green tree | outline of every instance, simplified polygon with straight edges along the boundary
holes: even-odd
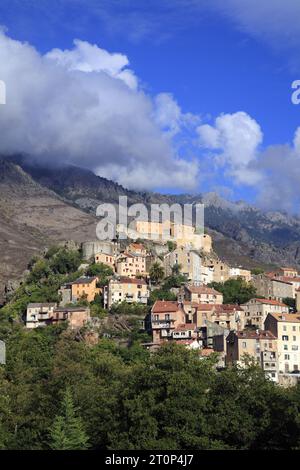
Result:
[[[81,419],[77,414],[78,410],[74,407],[72,395],[70,388],[67,388],[64,395],[62,403],[62,414],[56,417],[50,429],[50,448],[54,450],[84,450],[88,448],[88,436],[87,436]]]
[[[262,268],[256,267],[258,268],[254,268],[251,270],[251,274],[256,275],[264,273],[264,270]]]
[[[111,307],[110,312],[111,314],[120,315],[132,315],[145,316],[148,312],[148,306],[137,302],[128,303],[125,301],[123,301],[119,303],[114,303]]]
[[[214,288],[218,291],[222,293],[224,297],[224,304],[242,304],[248,302],[252,298],[256,296],[256,290],[253,285],[248,283],[239,277],[238,279],[230,279],[222,283],[213,282],[208,285]]]
[[[169,290],[163,289],[156,289],[151,292],[149,302],[150,300],[150,305],[154,304],[156,300],[175,301],[177,300],[177,295]]]
[[[150,278],[153,283],[157,284],[163,279],[165,274],[164,271],[164,270],[160,263],[156,262],[154,262],[150,268],[149,273]]]
[[[77,271],[82,261],[81,253],[77,250],[68,250],[64,248],[56,252],[54,256],[49,260],[50,267],[55,274],[66,274],[71,273]]]
[[[176,276],[177,275],[179,275],[182,268],[182,265],[177,263],[175,263],[172,267],[172,274]]]
[[[170,240],[168,242],[167,240],[167,245],[169,252],[171,252],[175,250],[177,246],[176,242],[174,242]]]
[[[286,297],[288,298],[283,298],[282,300],[284,304],[285,304],[292,309],[293,312],[296,312],[296,300],[293,298]]]
[[[97,263],[90,265],[87,271],[87,275],[90,276],[96,276],[100,279],[99,280],[98,282],[101,287],[107,284],[109,279],[114,273],[113,269],[109,266],[104,264],[105,263]]]

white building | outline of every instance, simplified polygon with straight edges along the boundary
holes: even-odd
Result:
[[[265,323],[265,329],[270,331],[273,335],[277,337],[277,344],[278,364],[279,374],[292,372],[295,371],[300,371],[300,314],[284,314],[272,313],[267,316]]]
[[[289,307],[280,301],[267,299],[254,298],[242,305],[242,307],[245,313],[245,321],[246,325],[252,325],[262,330],[264,329],[264,323],[268,314],[271,313],[289,313]]]

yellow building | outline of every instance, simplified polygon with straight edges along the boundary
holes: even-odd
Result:
[[[196,282],[200,282],[202,273],[201,268],[201,258],[198,253],[183,246],[181,246],[168,253],[164,257],[163,264],[166,276],[170,276],[172,273],[172,268],[179,266],[181,274],[185,275],[188,281]]]
[[[134,278],[139,275],[146,275],[146,258],[143,256],[139,256],[127,253],[125,253],[120,255],[117,259],[116,264],[116,273],[120,276],[125,276]]]
[[[100,252],[95,255],[95,263],[99,264],[101,263],[106,265],[110,267],[114,270],[115,270],[115,266],[116,258],[114,255],[109,254]]]
[[[138,303],[147,304],[149,296],[149,289],[147,283],[142,279],[138,279],[126,277],[118,279],[111,279],[108,285],[104,289],[104,306],[109,309],[113,304],[118,303],[125,301],[128,303],[136,302]]]
[[[223,294],[212,288],[203,285],[199,286],[195,285],[188,285],[183,287],[183,298],[185,301],[189,301],[193,303],[204,304],[223,304]]]
[[[212,238],[207,234],[200,234],[196,233],[195,229],[192,225],[178,224],[167,220],[163,222],[140,221],[142,220],[132,222],[132,228],[128,228],[123,225],[117,225],[117,232],[127,234],[128,237],[133,238],[139,238],[153,240],[159,240],[167,242],[168,240],[175,241],[178,246],[186,246],[198,250],[202,250],[207,253],[211,252],[212,246]]]
[[[213,280],[215,282],[222,282],[222,283],[226,281],[230,278],[230,269],[229,265],[220,259],[218,258],[213,258],[209,259],[206,259],[203,264],[212,272]]]
[[[238,267],[232,267],[234,268],[230,268],[229,274],[230,278],[236,279],[241,278],[246,282],[250,282],[252,277],[251,275],[251,271],[249,270]]]
[[[214,323],[225,328],[229,330],[243,330],[245,325],[245,318],[244,311],[239,305],[231,304],[191,304],[191,306],[185,303],[184,308],[187,312],[192,311],[192,321],[200,328],[206,325],[207,321]]]
[[[127,252],[134,255],[142,256],[146,257],[148,254],[147,250],[143,244],[139,243],[131,243],[127,248]]]
[[[298,270],[294,268],[290,267],[281,267],[280,270],[280,275],[287,277],[297,277],[298,275]]]
[[[265,329],[268,329],[273,335],[277,337],[278,360],[279,368],[279,373],[286,373],[296,371],[300,371],[300,313],[292,314],[288,314],[270,313],[265,320]]]
[[[277,350],[278,346],[277,342],[277,338],[271,331],[265,330],[245,330],[243,331],[230,332],[226,339],[226,365],[233,364],[243,365],[243,359],[249,356],[257,361],[270,379],[277,382],[278,380],[278,354]]]

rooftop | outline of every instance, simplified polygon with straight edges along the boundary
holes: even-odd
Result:
[[[79,284],[89,284],[95,281],[96,279],[97,281],[97,277],[82,277],[75,280],[76,281],[71,282],[72,285]]]
[[[277,278],[285,282],[291,283],[296,282],[300,283],[300,277],[298,276],[291,277],[289,276],[281,276]]]
[[[300,323],[300,312],[298,312],[293,314],[289,313],[285,314],[273,313],[268,314],[272,316],[279,322],[296,323]]]
[[[110,283],[121,284],[131,284],[146,285],[146,281],[144,279],[140,279],[124,277],[120,277],[119,279],[111,279]]]
[[[285,304],[279,301],[271,299],[259,298],[253,298],[255,299],[251,299],[249,302],[253,301],[257,303],[266,304],[271,305],[284,307],[288,308],[289,307]],[[247,303],[245,305],[249,303],[247,301]]]
[[[186,324],[181,324],[176,327],[174,331],[186,331],[195,330],[197,327],[198,326],[194,323],[184,323]]]
[[[192,293],[199,294],[207,294],[222,295],[222,294],[213,288],[212,288],[205,286],[186,286],[187,290]]]
[[[264,339],[273,340],[277,338],[269,331],[267,330],[244,330],[242,331],[238,331],[235,333],[238,338],[251,339]]]
[[[84,312],[89,311],[89,307],[79,306],[77,307],[73,306],[75,307],[62,307],[56,308],[54,309],[54,313],[58,312],[59,313],[77,312]]]
[[[291,267],[281,267],[280,269],[284,271],[290,271],[297,272],[299,271],[295,268]]]
[[[129,246],[129,248],[141,250],[145,250],[145,248],[143,244],[137,243],[131,243]]]
[[[181,305],[176,301],[167,301],[157,300],[154,304],[152,308],[152,313],[176,312],[181,309]]]

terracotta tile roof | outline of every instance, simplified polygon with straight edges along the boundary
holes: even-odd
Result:
[[[157,313],[172,312],[176,312],[181,309],[181,305],[176,301],[165,301],[157,300],[154,304],[152,308],[152,313]]]
[[[197,327],[198,326],[194,323],[185,323],[187,324],[182,324],[178,325],[174,331],[184,331],[195,330]]]
[[[281,267],[280,269],[283,271],[290,271],[297,272],[299,271],[295,268],[289,267]]]
[[[276,335],[275,337],[270,331],[266,330],[242,330],[244,331],[239,331],[235,332],[236,336],[241,339],[243,338],[246,339],[261,339],[272,340],[276,339]]]
[[[298,276],[293,277],[287,276],[280,276],[277,278],[285,282],[291,283],[295,282],[299,283],[300,281],[300,277]]]
[[[196,308],[200,311],[210,311],[214,309],[215,305],[213,304],[208,304],[202,303],[198,304],[194,302],[192,306]]]
[[[273,316],[277,321],[282,322],[292,323],[296,322],[296,323],[300,322],[300,312],[294,314],[286,313],[288,314],[270,313],[269,315]]]
[[[192,301],[183,300],[182,304],[184,305],[182,306],[190,306],[196,308],[200,306],[198,305],[211,305],[209,304],[200,304],[196,302]]]
[[[137,243],[131,243],[129,246],[129,247],[134,249],[145,250],[145,246],[141,244]]]
[[[273,277],[272,276],[271,281],[275,281],[278,282],[292,285],[292,282],[290,282],[290,279],[293,279],[291,278],[289,278],[289,281],[284,281],[282,280],[278,277]]]
[[[187,290],[192,293],[199,294],[207,294],[222,295],[222,294],[213,288],[212,288],[205,286],[186,286]]]
[[[267,299],[256,298],[252,299],[250,299],[258,303],[271,305],[285,307],[289,307],[285,304],[279,301],[271,299]],[[249,303],[245,304],[246,305]]]
[[[244,311],[244,310],[240,305],[236,304],[217,304],[216,306],[215,304],[216,310],[216,311],[229,313],[230,312],[235,313],[233,312],[240,311]]]
[[[146,285],[146,283],[144,279],[140,279],[124,277],[120,277],[120,279],[112,279],[111,281],[112,283],[123,284],[133,284]]]

